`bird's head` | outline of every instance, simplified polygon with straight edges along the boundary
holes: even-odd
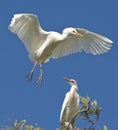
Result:
[[[82,37],[80,38],[84,37],[84,35],[80,33],[74,28],[70,27],[71,28],[65,28],[63,31],[64,34],[69,35],[74,35],[78,37]]]
[[[77,91],[78,89],[77,83],[74,79],[70,79],[66,77],[64,77],[64,80],[68,81],[67,82],[71,87],[74,86]]]

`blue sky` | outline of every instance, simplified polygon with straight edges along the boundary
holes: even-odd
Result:
[[[46,129],[55,130],[59,125],[59,117],[62,103],[66,92],[69,91],[69,86],[62,78],[66,76],[75,79],[78,83],[79,89],[78,91],[80,95],[85,96],[89,96],[93,99],[97,99],[102,109],[101,115],[99,120],[96,126],[101,126],[101,128],[104,124],[108,125],[109,129],[112,130],[118,129],[117,120],[118,100],[118,37],[118,33],[117,29],[118,21],[117,13],[118,11],[117,4],[117,0],[101,0],[97,1],[93,0],[89,1],[74,0],[61,0],[57,1],[53,0],[46,1],[42,0],[39,1],[27,0],[14,1],[5,0],[1,1],[0,12],[0,32],[1,36],[0,41],[0,88],[0,124],[10,124],[9,120],[13,121],[16,119],[20,120],[25,119],[30,123],[34,124],[39,123],[40,127]],[[114,42],[112,49],[107,53],[103,55],[96,56],[90,55],[84,53],[80,53],[61,58],[57,60],[51,60],[43,66],[43,73],[44,75],[42,88],[36,86],[35,80],[39,73],[39,68],[37,67],[34,77],[33,81],[29,84],[24,78],[31,69],[33,65],[28,58],[27,53],[23,45],[16,35],[15,35],[8,30],[8,26],[14,13],[33,13],[39,16],[41,26],[44,30],[51,31],[49,30],[57,31],[61,33],[64,28],[69,27],[78,27],[85,28],[94,32],[96,32],[108,37]],[[78,119],[76,126],[81,128],[84,124],[80,123]]]

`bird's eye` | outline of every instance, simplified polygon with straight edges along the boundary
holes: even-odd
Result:
[[[73,33],[76,33],[75,29],[74,31],[73,29]]]
[[[74,83],[74,80],[71,80],[72,83]]]

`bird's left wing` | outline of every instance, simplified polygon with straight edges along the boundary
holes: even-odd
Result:
[[[67,37],[64,41],[60,42],[58,46],[56,47],[51,56],[51,58],[57,59],[57,58],[68,55],[74,53],[80,52],[84,50],[86,53],[90,53],[94,55],[99,54],[101,54],[109,51],[112,45],[112,41],[109,39],[101,35],[94,33],[82,28],[75,28],[76,30],[81,36],[71,35],[67,36]]]
[[[62,107],[60,115],[60,123],[63,122],[65,114],[66,108],[68,102],[69,96],[69,92],[68,92],[65,97]]]
[[[46,32],[44,30],[43,31],[41,27],[37,16],[33,14],[15,14],[13,18],[12,19],[11,23],[8,28],[9,28],[10,31],[17,34],[20,39],[24,44],[28,52],[31,53],[36,50],[41,46],[43,42],[46,38]]]

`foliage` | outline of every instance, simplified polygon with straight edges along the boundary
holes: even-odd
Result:
[[[96,122],[98,121],[100,115],[100,111],[102,110],[99,106],[97,100],[92,100],[91,102],[90,97],[82,97],[81,95],[81,98],[80,109],[74,114],[72,119],[77,116],[79,112],[79,115],[80,119],[87,121],[91,124],[90,125],[88,128],[84,128],[80,129],[81,128],[75,128],[73,129],[71,125],[70,124],[71,121],[67,123],[66,121],[66,125],[62,126],[64,125],[60,125],[60,128],[56,130],[94,130],[95,130],[95,126],[94,128]],[[103,129],[102,128],[98,130],[107,130],[108,130],[108,127],[105,125],[103,128]]]
[[[99,106],[97,100],[90,101],[90,98],[88,97],[84,98],[86,97],[81,97],[81,102],[83,102],[79,105],[81,106],[79,113],[80,113],[80,117],[84,120],[88,121],[90,124],[91,125],[87,128],[84,128],[84,130],[95,130],[94,127],[95,124],[99,118],[100,114],[101,109],[102,110]]]
[[[108,130],[108,128],[105,124],[104,126],[104,130]]]
[[[16,120],[13,125],[12,127],[4,127],[0,128],[0,130],[41,130],[39,126],[38,125],[38,124],[34,126],[30,124],[27,124],[26,120],[23,120],[19,122]]]
[[[82,97],[81,95],[81,99],[80,108],[73,116],[73,119],[79,112],[79,117],[81,117],[80,119],[87,121],[91,124],[90,125],[88,128],[81,128],[83,129],[76,128],[72,129],[74,128],[70,127],[70,125],[68,122],[67,127],[63,127],[59,126],[61,127],[56,129],[59,130],[95,130],[95,124],[99,118],[101,109],[98,104],[97,100],[93,100],[91,101],[89,97]],[[34,125],[34,126],[30,124],[29,123],[28,125],[26,120],[21,120],[20,122],[17,120],[16,120],[13,125],[12,127],[0,127],[0,130],[41,130],[39,126],[37,125],[39,124]],[[98,130],[108,130],[108,128],[105,124],[104,127]]]

